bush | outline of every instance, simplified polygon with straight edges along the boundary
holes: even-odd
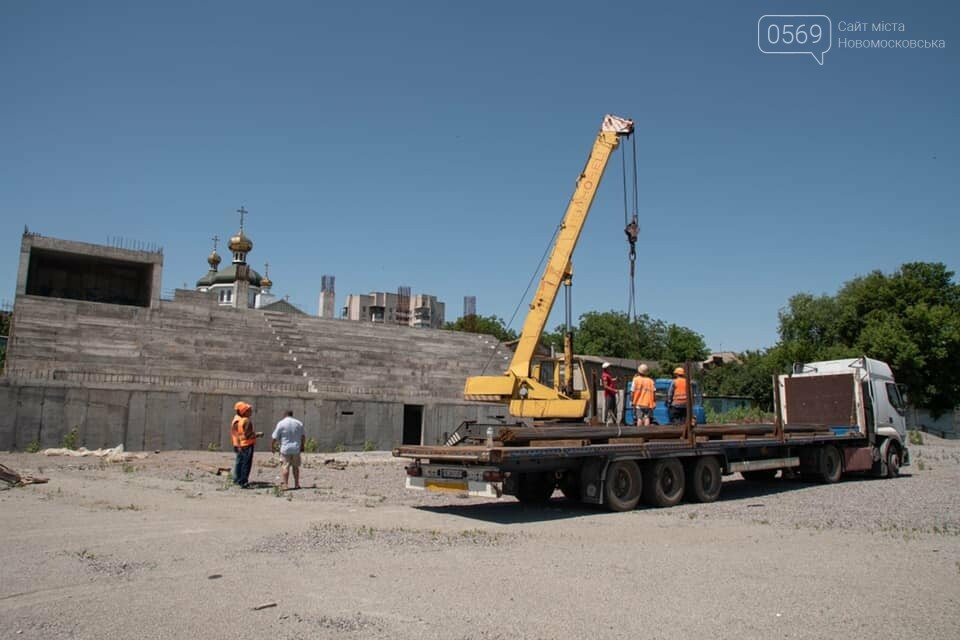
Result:
[[[304,444],[304,453],[315,453],[319,451],[319,446],[317,440],[313,438],[307,438]]]
[[[64,435],[62,442],[62,447],[67,449],[74,450],[78,449],[79,439],[79,428],[75,425],[68,433]]]
[[[707,423],[713,424],[718,423],[737,423],[744,424],[767,423],[772,423],[775,418],[775,414],[769,412],[765,412],[761,409],[757,407],[742,407],[722,413],[717,413],[706,408],[706,417]]]
[[[39,452],[41,447],[39,441],[35,439],[29,443],[29,444],[26,448],[26,452],[31,453],[35,453]]]

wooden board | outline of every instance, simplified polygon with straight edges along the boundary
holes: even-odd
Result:
[[[530,446],[541,447],[576,447],[589,446],[591,442],[590,440],[582,439],[557,439],[553,440],[538,440],[530,442]]]

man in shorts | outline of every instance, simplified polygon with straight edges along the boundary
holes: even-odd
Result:
[[[289,471],[292,469],[296,489],[300,489],[300,476],[301,454],[305,445],[305,436],[303,423],[293,417],[293,412],[289,409],[283,418],[278,422],[272,435],[272,446],[275,451],[279,445],[279,452],[283,458],[282,469],[282,487],[288,488]]]

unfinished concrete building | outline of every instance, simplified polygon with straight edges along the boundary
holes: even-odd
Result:
[[[252,402],[259,430],[268,431],[288,408],[304,420],[308,438],[316,439],[321,449],[373,447],[386,450],[399,443],[439,443],[463,420],[486,420],[506,413],[504,407],[462,401],[463,385],[468,376],[504,370],[511,354],[491,336],[381,324],[352,322],[251,308],[223,306],[207,291],[177,290],[172,300],[160,299],[163,252],[125,249],[50,238],[24,232],[5,374],[0,379],[0,449],[59,446],[65,434],[76,427],[81,444],[90,448],[123,445],[130,450],[230,448],[228,426],[236,400]],[[269,440],[261,439],[258,448],[269,449]]]

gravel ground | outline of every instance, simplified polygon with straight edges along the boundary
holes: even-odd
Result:
[[[406,491],[401,461],[381,453],[308,454],[300,491],[276,491],[276,458],[256,454],[253,490],[243,491],[206,469],[232,465],[232,455],[213,452],[166,452],[123,463],[28,454],[0,454],[0,462],[23,473],[48,476],[50,483],[0,491],[5,538],[0,550],[0,638],[396,638],[486,640],[502,638],[744,637],[749,638],[919,637],[952,640],[960,636],[960,443],[925,436],[925,444],[912,447],[913,465],[895,480],[853,479],[829,486],[782,480],[750,484],[735,476],[726,479],[720,502],[616,513],[555,500],[546,507],[526,507],[509,498],[494,500]]]

